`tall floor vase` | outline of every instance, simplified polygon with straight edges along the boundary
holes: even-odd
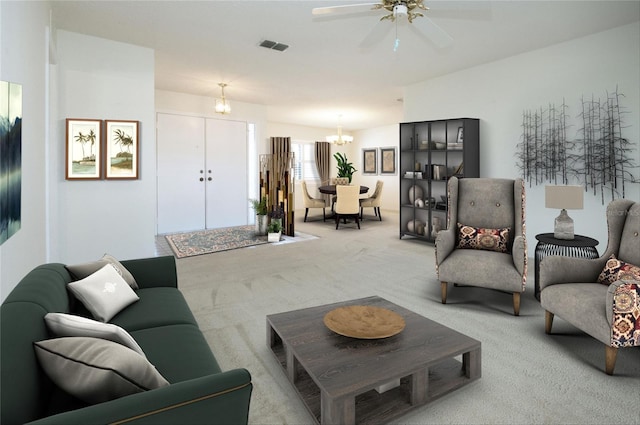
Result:
[[[257,235],[262,236],[267,234],[268,219],[268,215],[259,214],[261,215],[256,215],[255,222],[255,230]]]

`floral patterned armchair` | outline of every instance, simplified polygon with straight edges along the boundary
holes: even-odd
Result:
[[[579,329],[605,344],[605,372],[611,376],[614,370],[618,348],[640,346],[640,204],[629,200],[619,199],[611,202],[607,207],[608,243],[605,253],[597,259],[586,259],[557,256],[544,257],[540,265],[540,302],[545,311],[545,333],[550,334],[554,316],[557,315]]]

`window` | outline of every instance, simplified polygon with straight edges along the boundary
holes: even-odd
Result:
[[[300,181],[304,180],[309,181],[318,181],[319,177],[315,161],[315,146],[314,142],[292,142],[291,149],[295,156],[295,178]]]

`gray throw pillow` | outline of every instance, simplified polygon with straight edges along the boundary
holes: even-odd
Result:
[[[114,324],[100,322],[80,316],[62,313],[47,313],[44,317],[45,322],[49,330],[57,337],[91,337],[109,340],[123,345],[133,350],[146,358],[146,356],[141,348],[129,333],[121,327]]]
[[[117,343],[101,339],[86,337],[65,337],[54,339],[34,342],[34,348],[39,362],[46,374],[55,384],[66,392],[88,403],[99,403],[136,393],[170,385],[148,360],[132,350]]]
[[[94,273],[106,265],[109,264],[113,265],[118,272],[133,290],[139,289],[134,277],[116,258],[106,253],[100,260],[91,262],[65,266],[70,273],[77,279],[82,279]]]
[[[123,309],[140,298],[136,294],[110,263],[93,274],[81,280],[72,282],[67,285],[69,289],[84,305],[92,314],[94,318],[103,322],[107,322]]]

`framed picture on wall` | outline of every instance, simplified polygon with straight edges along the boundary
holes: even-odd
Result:
[[[122,121],[106,120],[105,153],[105,173],[106,179],[139,179],[139,121]]]
[[[378,175],[377,168],[377,148],[362,148],[363,156],[363,175]]]
[[[97,180],[102,178],[102,148],[102,121],[93,119],[66,119],[66,144],[65,167],[65,178],[68,180]]]
[[[387,147],[383,148],[380,148],[380,174],[392,175],[396,173],[396,147]]]

